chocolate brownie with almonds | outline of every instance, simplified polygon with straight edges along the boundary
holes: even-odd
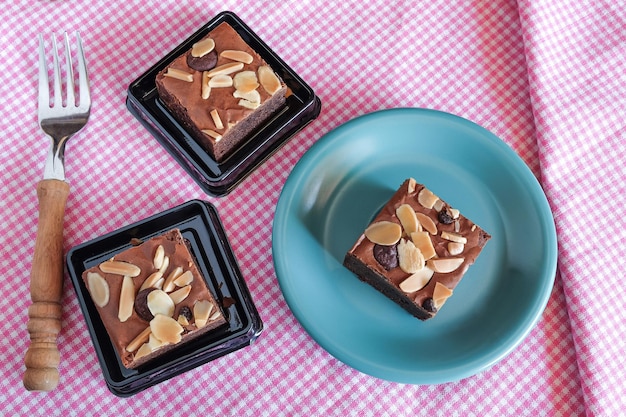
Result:
[[[344,266],[357,275],[359,279],[371,285],[420,320],[428,320],[436,315],[476,259],[491,236],[423,185],[410,178],[403,183],[344,257]]]
[[[98,311],[103,324],[124,366],[131,369],[136,368],[168,351],[217,328],[227,322],[221,308],[212,294],[198,268],[184,238],[178,229],[174,229],[134,246],[83,272],[82,278]]]
[[[245,142],[254,130],[259,128],[285,104],[288,89],[286,85],[264,59],[246,43],[236,30],[227,23],[223,22],[157,74],[155,81],[159,97],[171,113],[217,162],[222,162]]]

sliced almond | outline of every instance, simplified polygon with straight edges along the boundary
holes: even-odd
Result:
[[[213,77],[209,79],[208,84],[209,88],[225,88],[233,86],[233,78],[229,75],[224,74],[220,74]]]
[[[166,342],[159,339],[152,333],[150,335],[147,343],[151,350],[152,351],[154,351],[158,349],[163,346],[167,345],[171,342]]]
[[[174,303],[174,304],[178,304],[188,297],[187,296],[190,294],[192,288],[191,285],[187,285],[183,287],[182,287],[175,291],[168,294]]]
[[[193,275],[191,271],[187,270],[179,276],[174,280],[174,284],[179,287],[182,287],[191,284],[193,281]]]
[[[182,336],[181,335],[184,330],[182,326],[177,321],[170,317],[158,313],[150,322],[150,328],[153,336],[157,338],[159,341],[169,343],[176,343],[180,342]]]
[[[193,83],[193,74],[187,72],[179,69],[172,68],[168,68],[166,72],[164,74],[165,77],[167,77],[187,82],[191,83],[192,81]]]
[[[143,344],[142,344],[140,348],[137,351],[134,356],[134,360],[136,360],[151,353],[152,351],[151,347],[149,346],[147,342]]]
[[[91,296],[95,304],[101,308],[107,305],[109,301],[110,295],[110,291],[109,286],[105,279],[99,274],[95,272],[87,272],[87,286]]]
[[[441,236],[444,239],[454,242],[465,244],[467,243],[467,238],[458,234],[444,231],[442,231]]]
[[[225,50],[220,53],[220,56],[229,59],[247,64],[253,63],[253,56],[248,53],[244,51],[238,50]]]
[[[194,57],[201,57],[209,53],[214,50],[215,46],[215,41],[211,38],[206,38],[192,45],[191,54]]]
[[[214,321],[215,320],[221,316],[221,312],[218,310],[217,310],[211,314],[208,320],[210,321]]]
[[[157,288],[157,282],[161,279],[163,275],[160,271],[157,271],[153,273],[141,284],[139,291],[143,290],[147,288]]]
[[[387,246],[396,244],[400,239],[402,235],[402,227],[398,223],[387,221],[380,221],[370,225],[364,232],[365,236],[373,243]]]
[[[396,210],[396,215],[400,221],[405,233],[410,236],[414,232],[418,231],[419,225],[418,219],[415,210],[408,204],[401,204]]]
[[[165,251],[162,245],[159,245],[156,249],[153,261],[153,265],[157,270],[161,268],[162,266],[165,255]]]
[[[415,232],[410,235],[412,241],[415,245],[421,252],[425,260],[431,259],[436,256],[436,252],[434,248],[433,243],[430,237],[429,232],[425,231],[421,231],[419,232]]]
[[[127,345],[126,350],[129,352],[133,352],[138,349],[141,345],[148,341],[149,337],[151,333],[150,327],[148,326]]]
[[[175,287],[174,280],[180,276],[183,272],[183,269],[180,267],[176,267],[167,277],[163,285],[163,291],[168,292],[174,291]]]
[[[433,220],[428,216],[422,213],[416,213],[416,215],[423,229],[427,230],[430,234],[435,235],[437,234],[437,228]]]
[[[254,110],[260,106],[260,103],[258,102],[252,102],[244,99],[240,99],[238,103],[239,106],[250,109]]]
[[[201,131],[205,134],[213,138],[216,142],[222,139],[222,135],[220,133],[210,129],[202,129]]]
[[[442,200],[439,199],[434,203],[433,208],[434,209],[438,212],[439,212],[444,208],[445,204]]]
[[[437,309],[441,308],[441,307],[445,302],[453,293],[453,291],[444,285],[439,282],[437,282],[434,289],[433,294],[433,300]]]
[[[135,286],[132,278],[128,276],[124,276],[122,283],[120,294],[119,306],[118,313],[118,318],[121,322],[125,322],[132,315],[135,297]]]
[[[463,243],[455,242],[449,242],[447,248],[448,248],[448,252],[452,255],[458,255],[462,253],[464,249],[465,245]]]
[[[162,315],[169,317],[172,317],[174,312],[175,306],[174,302],[167,293],[161,290],[157,289],[150,292],[147,297],[147,305],[149,309],[153,316]]]
[[[414,192],[417,184],[415,180],[416,179],[410,178],[408,179],[407,190],[407,194],[410,194]]]
[[[163,261],[160,268],[159,269],[158,273],[159,272],[163,275],[167,269],[168,269],[170,260],[168,256],[164,256]]]
[[[177,319],[178,323],[184,326],[188,326],[190,324],[189,321],[185,315],[180,314]]]
[[[126,262],[120,261],[111,260],[103,262],[99,265],[100,270],[105,273],[118,274],[118,275],[134,277],[138,276],[141,272],[141,269],[137,266],[133,264]]]
[[[458,219],[460,215],[460,211],[457,209],[450,208],[449,211],[453,219]]]
[[[281,83],[279,79],[273,71],[269,66],[260,66],[257,71],[259,80],[261,84],[268,94],[273,95],[277,93],[281,88]]]
[[[424,188],[419,192],[418,197],[418,202],[424,207],[430,209],[432,208],[439,198],[436,195],[426,188]]]
[[[224,126],[217,109],[213,109],[210,113],[216,128],[220,130],[224,128]]]
[[[207,71],[202,72],[201,91],[201,95],[202,99],[208,99],[210,96],[211,91],[211,87],[209,85],[210,78]]]
[[[213,304],[206,300],[200,300],[195,303],[193,309],[194,320],[197,327],[200,328],[205,326],[208,320],[210,315],[213,308]]]
[[[427,266],[439,273],[449,273],[454,271],[462,265],[465,259],[462,256],[457,258],[433,258],[427,261]]]
[[[423,268],[425,264],[424,257],[419,249],[414,244],[411,240],[401,239],[397,247],[398,255],[398,260],[400,268],[405,272],[411,274],[415,273]]]
[[[229,63],[218,66],[210,70],[207,75],[211,78],[220,75],[225,75],[232,74],[243,69],[244,64],[240,62],[235,62],[233,63]]]
[[[410,276],[399,284],[400,289],[406,293],[411,293],[419,290],[426,286],[432,277],[435,271],[427,267],[425,267]]]
[[[261,97],[259,92],[255,89],[245,93],[238,90],[234,90],[233,96],[236,98],[244,99],[253,103],[260,103],[261,101]]]
[[[259,86],[257,77],[255,71],[241,71],[234,75],[233,80],[233,86],[242,93],[246,93],[250,91],[255,90]]]

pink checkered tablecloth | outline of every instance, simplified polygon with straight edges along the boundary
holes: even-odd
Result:
[[[6,284],[0,303],[2,338],[0,345],[0,415],[221,415],[244,416],[413,415],[610,416],[626,414],[626,214],[626,5],[624,1],[561,0],[427,1],[222,1],[28,1],[3,2],[0,19],[2,73],[0,87],[2,229],[0,275]],[[424,386],[393,383],[362,374],[335,359],[313,341],[292,315],[279,289],[272,262],[271,243],[272,220],[280,191],[294,165],[309,147],[328,131],[361,114],[393,107],[432,107],[461,116],[490,129],[518,153],[540,180],[554,213],[559,243],[559,271],[547,308],[531,333],[511,354],[489,369],[458,382]],[[29,393],[22,387],[23,356],[28,346],[27,309],[30,304],[28,284],[39,210],[34,186],[41,179],[47,143],[37,124],[37,33],[80,30],[88,60],[94,101],[89,125],[68,144],[66,170],[71,189],[65,216],[64,250],[197,197],[216,205],[266,330],[254,344],[126,399],[109,393],[73,288],[66,274],[62,331],[59,337],[61,384],[52,393]],[[125,108],[126,87],[164,54],[222,10],[233,10],[313,88],[324,104],[321,114],[225,198],[208,197]]]

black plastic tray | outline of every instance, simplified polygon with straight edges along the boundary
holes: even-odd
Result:
[[[67,267],[89,330],[108,388],[118,396],[129,396],[205,363],[251,344],[262,333],[263,325],[229,244],[215,207],[209,203],[201,200],[192,200],[181,205],[72,248],[67,255]],[[217,301],[222,304],[228,324],[170,351],[135,370],[124,367],[111,341],[81,276],[83,271],[131,247],[134,239],[145,240],[177,227],[190,243],[190,248],[200,270]]]
[[[232,189],[300,130],[319,115],[322,103],[309,86],[244,23],[234,13],[226,11],[219,14],[187,39],[137,79],[129,85],[126,103],[129,110],[189,174],[207,194],[220,197],[228,194]],[[264,59],[285,82],[291,91],[282,109],[259,129],[252,133],[240,147],[229,157],[221,163],[216,162],[196,140],[174,118],[159,99],[155,83],[156,74],[222,22],[230,24],[245,41]]]

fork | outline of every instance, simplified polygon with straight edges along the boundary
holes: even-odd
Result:
[[[39,208],[38,226],[30,278],[30,291],[32,303],[28,308],[30,343],[24,359],[26,369],[23,379],[24,387],[30,391],[51,391],[58,386],[60,357],[57,342],[57,336],[61,329],[63,274],[63,219],[70,186],[65,181],[64,154],[66,142],[88,122],[91,106],[91,97],[86,65],[80,35],[76,32],[78,79],[78,103],[76,103],[74,75],[71,57],[69,36],[65,33],[66,90],[65,104],[63,100],[63,88],[57,43],[53,35],[53,99],[50,103],[50,85],[43,37],[39,34],[39,77],[38,118],[40,127],[52,140],[46,159],[43,178],[37,185]]]

